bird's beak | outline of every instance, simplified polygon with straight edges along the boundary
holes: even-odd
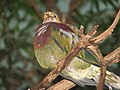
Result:
[[[48,15],[48,14],[44,14],[44,19],[51,17]]]

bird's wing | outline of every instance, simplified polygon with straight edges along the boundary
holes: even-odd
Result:
[[[40,26],[37,28],[41,27],[41,28],[45,26],[46,27],[44,31],[46,32],[42,34],[45,34],[47,32],[48,34],[47,35],[51,32],[49,31],[53,32],[51,34],[51,38],[53,38],[53,39],[56,44],[63,52],[63,53],[68,54],[68,51],[69,53],[71,49],[75,47],[78,43],[76,43],[80,40],[79,33],[79,29],[76,28],[76,27],[66,24],[53,22],[49,22],[51,23],[42,24],[42,26]],[[80,52],[78,56],[77,57],[91,64],[93,64],[99,66],[99,61],[95,54],[93,52],[83,48]],[[38,41],[41,41],[39,40],[37,39],[42,39],[42,40],[42,41],[46,42],[43,40],[44,39],[40,37],[41,38],[35,39],[35,41],[39,43]],[[45,44],[43,43],[41,42],[41,44]],[[42,35],[41,35],[41,36],[45,37]],[[40,33],[36,34],[37,35]]]
[[[79,52],[79,55],[77,57],[91,64],[98,66],[100,66],[100,62],[96,55],[91,51],[84,48]]]

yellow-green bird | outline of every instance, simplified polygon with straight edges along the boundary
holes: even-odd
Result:
[[[55,13],[51,12],[45,12],[44,15],[44,20],[42,24],[38,25],[35,32],[34,45],[35,54],[38,62],[42,68],[50,69],[50,70],[54,69],[57,65],[57,63],[58,61],[63,59],[68,53],[69,51],[77,45],[77,43],[80,39],[79,33],[79,29],[68,24],[65,24],[61,23],[58,17]],[[100,74],[99,61],[95,54],[92,52],[84,48],[83,48],[75,58],[71,61],[69,66],[62,71],[60,75],[67,79],[71,80],[72,81],[78,85],[83,86],[88,85],[92,86],[96,86],[98,82]],[[119,89],[120,89],[120,77],[111,72],[107,71],[106,74],[105,85],[111,90],[112,88],[113,87]]]

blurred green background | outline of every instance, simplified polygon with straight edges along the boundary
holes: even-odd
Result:
[[[26,90],[31,87],[35,85],[47,75],[48,71],[45,70],[40,67],[37,62],[34,55],[33,43],[34,37],[34,31],[37,25],[41,23],[42,21],[42,14],[46,11],[52,11],[58,14],[61,19],[67,23],[71,24],[78,27],[79,28],[81,24],[85,27],[85,33],[89,32],[93,25],[99,24],[98,33],[96,34],[99,34],[106,30],[111,24],[120,8],[120,0],[0,0],[0,90]],[[120,46],[120,21],[111,36],[102,43],[99,45],[102,52],[104,56],[111,52]],[[111,66],[110,70],[120,76],[120,63],[118,63]],[[94,90],[97,88],[93,87],[90,87],[86,86],[85,88],[77,86],[72,89],[73,90]],[[63,78],[59,76],[53,83],[57,82]],[[104,89],[107,90],[107,88]]]

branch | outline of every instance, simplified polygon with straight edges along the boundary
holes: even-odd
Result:
[[[47,89],[48,90],[68,90],[74,87],[75,86],[77,85],[72,82],[68,80],[65,80],[65,79],[61,81]]]
[[[90,40],[93,41],[95,41],[93,42],[97,44],[98,43],[99,43],[104,40],[112,33],[118,22],[120,18],[120,9],[115,19],[110,27],[106,30],[104,31],[106,32],[104,32],[98,36]]]
[[[103,90],[104,83],[106,74],[106,63],[105,59],[102,55],[100,51],[99,53],[99,51],[92,48],[91,50],[95,53],[100,61],[101,63],[100,68],[101,66],[100,79],[99,77],[99,82],[97,86],[97,90]],[[98,36],[90,40],[91,41],[93,41],[93,45],[96,44],[100,43],[100,42],[108,37],[113,31],[113,30],[117,24],[120,18],[120,9],[115,19],[110,27],[104,32]],[[95,31],[97,30],[92,30]],[[94,34],[93,33],[93,35],[94,35]],[[94,50],[92,50],[92,49],[93,49]]]
[[[42,13],[39,11],[39,7],[38,6],[35,2],[35,0],[29,0],[30,3],[36,13],[39,18],[43,19]]]
[[[120,47],[118,48],[106,56],[104,57],[108,65],[111,65],[120,61]]]
[[[90,50],[91,50],[98,58],[100,61],[100,67],[101,69],[99,81],[97,86],[97,90],[103,90],[104,84],[106,73],[106,66],[107,68],[105,60],[100,51],[101,50],[96,49],[98,48],[92,45],[91,45],[86,48]]]
[[[87,48],[91,50],[93,52],[95,53],[93,54],[97,54],[96,55],[100,61],[101,63],[100,68],[101,66],[100,79],[99,77],[99,82],[97,86],[97,90],[103,90],[104,83],[106,74],[106,63],[105,59],[102,55],[100,51],[96,49],[97,48],[93,45],[96,44],[105,39],[110,35],[117,24],[120,18],[120,9],[112,25],[104,32],[100,35],[92,39],[89,40],[91,41],[94,41],[94,43],[92,42],[91,45],[90,44]],[[98,26],[99,25],[95,26],[94,26],[91,32],[88,33],[88,34],[91,38],[96,32],[96,30]],[[119,60],[120,56],[120,55],[117,55],[117,62]],[[120,49],[116,50],[119,51],[119,50]],[[114,54],[116,52],[115,50]],[[115,62],[114,60],[113,62]]]

